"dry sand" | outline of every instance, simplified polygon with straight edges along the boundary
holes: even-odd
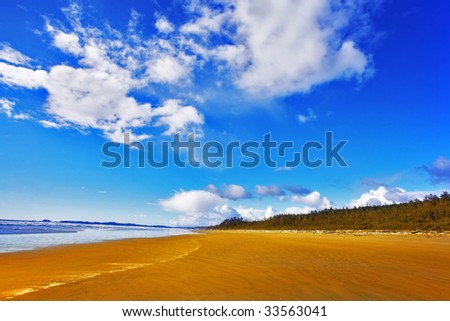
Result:
[[[0,299],[25,300],[450,300],[450,239],[449,235],[428,237],[421,235],[369,235],[363,236],[327,234],[260,232],[208,232],[199,234],[153,239],[133,239],[91,244],[65,246],[0,255]]]

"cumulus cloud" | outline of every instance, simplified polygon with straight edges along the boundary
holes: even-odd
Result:
[[[281,188],[276,185],[271,185],[267,186],[263,185],[256,185],[255,188],[255,193],[262,196],[281,196],[285,195],[285,193]]]
[[[270,206],[269,206],[265,209],[256,209],[256,208],[240,206],[236,208],[237,213],[245,220],[250,221],[261,220],[265,218],[269,218],[277,214],[277,210]]]
[[[225,205],[218,206],[207,212],[195,212],[187,213],[178,217],[177,219],[171,220],[171,224],[178,226],[207,226],[216,225],[222,222],[226,219],[234,217],[239,217],[239,215],[234,208],[228,206],[228,204],[223,204]]]
[[[75,68],[61,65],[52,67],[48,77],[48,81],[44,87],[49,91],[48,105],[46,110],[48,114],[54,117],[56,123],[70,123],[83,128],[92,128],[101,130],[107,138],[117,141],[122,141],[122,133],[128,129],[143,127],[149,123],[152,117],[152,110],[150,104],[141,104],[127,94],[132,87],[132,81],[127,72],[118,70],[112,72],[106,68],[115,69],[112,65],[105,68],[105,70],[90,68]]]
[[[170,212],[181,213],[183,214],[171,221],[171,224],[179,226],[205,226],[218,224],[225,219],[238,216],[236,211],[227,204],[227,200],[222,198],[216,194],[209,191],[201,190],[191,190],[189,191],[180,191],[176,193],[171,197],[167,199],[160,200],[159,203],[165,211]]]
[[[439,156],[433,163],[431,167],[425,166],[422,167],[430,176],[431,181],[436,184],[443,183],[450,183],[450,159],[447,158],[443,156]]]
[[[217,206],[225,204],[227,202],[219,196],[211,192],[202,190],[192,190],[188,191],[180,191],[174,194],[171,198],[159,201],[165,211],[196,213],[206,212],[211,210]]]
[[[366,1],[337,2],[330,0],[298,0],[279,1],[275,0],[253,1],[249,0],[235,1],[221,1],[223,9],[212,10],[205,6],[196,6],[198,16],[181,27],[181,31],[187,34],[202,35],[201,39],[191,39],[193,50],[204,56],[219,58],[215,50],[221,45],[213,47],[207,43],[208,36],[219,33],[228,37],[228,52],[233,53],[227,65],[237,67],[235,81],[236,85],[245,90],[266,95],[282,95],[294,92],[306,92],[316,85],[340,78],[361,78],[369,69],[369,57],[359,49],[349,27],[352,21],[360,17],[360,12]]]
[[[203,124],[203,115],[193,106],[184,106],[180,100],[168,99],[160,106],[153,107],[149,102],[140,102],[131,95],[131,91],[146,87],[151,83],[175,83],[185,76],[193,58],[174,50],[173,46],[156,39],[145,39],[137,37],[133,33],[123,34],[109,26],[101,30],[94,27],[83,27],[81,20],[81,10],[75,3],[64,10],[71,25],[71,30],[64,30],[53,25],[50,21],[46,21],[46,30],[52,37],[54,46],[66,54],[71,55],[78,59],[78,66],[60,65],[53,65],[46,70],[37,68],[17,66],[12,62],[29,62],[15,50],[12,58],[5,59],[8,63],[0,62],[0,81],[8,86],[32,89],[44,88],[48,93],[45,111],[50,119],[40,119],[42,126],[57,128],[70,126],[81,129],[96,129],[101,131],[106,138],[122,143],[124,131],[132,132],[132,140],[141,140],[151,136],[143,132],[152,126],[165,128],[164,136],[194,128]],[[135,12],[129,27],[135,30],[137,17]]]
[[[321,192],[315,191],[309,194],[304,196],[296,195],[292,195],[290,199],[291,199],[292,202],[301,203],[305,204],[306,207],[304,209],[309,211],[314,210],[319,210],[326,209],[332,207],[333,204],[331,203],[327,197],[322,197],[320,193]]]
[[[266,209],[264,217],[267,219],[272,217],[276,215],[279,212],[271,206],[270,206]]]
[[[290,195],[290,201],[299,205],[290,206],[281,211],[279,211],[270,205],[265,208],[239,205],[231,206],[229,202],[237,200],[242,196],[242,190],[239,188],[234,189],[241,192],[226,197],[224,193],[226,186],[239,186],[240,185],[225,185],[222,190],[217,189],[214,185],[208,185],[206,190],[199,190],[181,191],[177,192],[172,196],[166,199],[160,200],[159,204],[165,211],[173,213],[181,213],[176,219],[171,220],[171,224],[179,226],[205,226],[216,225],[222,222],[226,219],[237,217],[249,221],[268,219],[278,214],[308,214],[314,211],[318,211],[328,209],[334,207],[334,203],[316,191],[311,192],[305,195],[295,194]],[[413,191],[409,192],[399,187],[393,187],[381,186],[363,194],[358,198],[353,200],[346,206],[353,207],[387,205],[406,202],[417,199],[421,200],[429,194],[439,195],[444,191]],[[292,190],[298,191],[298,186],[292,188]],[[232,191],[233,187],[229,187],[227,191]]]
[[[159,205],[167,212],[182,214],[175,219],[171,220],[171,224],[178,226],[208,226],[218,224],[229,218],[238,217],[248,221],[260,220],[265,218],[269,218],[277,214],[277,210],[270,206],[264,209],[259,209],[251,207],[240,206],[231,206],[229,202],[247,197],[245,189],[238,185],[223,185],[223,189],[218,189],[213,185],[208,185],[206,190],[199,190],[179,191],[169,198],[160,200]]]
[[[218,188],[214,185],[210,184],[205,188],[209,191],[229,200],[237,200],[241,199],[250,198],[252,197],[251,193],[245,190],[245,188],[240,185],[234,184],[225,184],[220,188]]]
[[[417,199],[421,200],[427,195],[431,192],[419,191],[409,192],[399,187],[380,186],[376,189],[372,189],[368,192],[364,193],[357,199],[352,200],[349,205],[352,207],[375,206],[384,205],[388,205],[398,203],[404,203],[413,200]]]

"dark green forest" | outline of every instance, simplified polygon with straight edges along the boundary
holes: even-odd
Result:
[[[335,209],[331,208],[302,215],[292,214],[280,214],[264,220],[251,222],[245,221],[241,218],[235,218],[227,219],[212,229],[280,230],[375,230],[398,231],[404,230],[415,231],[450,231],[450,194],[444,192],[441,196],[431,195],[426,196],[423,201],[416,200],[400,204],[354,208]]]

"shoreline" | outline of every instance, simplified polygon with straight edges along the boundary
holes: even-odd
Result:
[[[450,300],[450,235],[446,233],[433,236],[418,234],[368,234],[362,238],[355,234],[272,231],[199,230],[194,234],[180,235],[168,237],[116,240],[96,243],[64,245],[34,250],[0,254],[0,300],[6,300]]]
[[[30,251],[58,246],[63,246],[77,244],[84,244],[99,243],[107,241],[131,239],[138,238],[156,238],[179,235],[188,235],[196,232],[192,229],[181,229],[173,228],[169,229],[163,228],[155,228],[153,229],[114,229],[110,230],[98,229],[88,229],[77,231],[65,232],[67,231],[30,233],[20,233],[0,234],[0,254],[8,253],[12,253],[24,251]]]
[[[325,234],[348,235],[359,236],[382,235],[390,235],[394,236],[411,235],[430,237],[450,236],[450,231],[422,231],[400,230],[396,231],[380,230],[264,230],[242,229],[200,229],[189,229],[190,233],[174,234],[160,235],[148,237],[126,237],[114,239],[100,239],[97,241],[91,241],[76,243],[64,243],[19,250],[6,252],[0,252],[0,256],[6,254],[28,252],[77,245],[84,245],[105,243],[117,241],[129,240],[169,238],[172,237],[188,235],[194,235],[202,233],[216,232],[225,233],[231,233],[235,232],[240,233],[276,233],[274,234],[284,233],[317,234]],[[51,233],[40,233],[37,235],[51,234],[61,234],[53,232]],[[5,235],[31,235],[29,234],[2,234]],[[70,232],[61,232],[62,235]]]

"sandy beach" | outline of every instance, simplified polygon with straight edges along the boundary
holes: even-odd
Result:
[[[231,232],[207,232],[191,235],[149,239],[132,239],[90,244],[63,246],[23,252],[0,254],[0,300],[6,300],[450,300],[450,237],[446,235],[429,236],[421,235],[370,235],[261,232]]]

